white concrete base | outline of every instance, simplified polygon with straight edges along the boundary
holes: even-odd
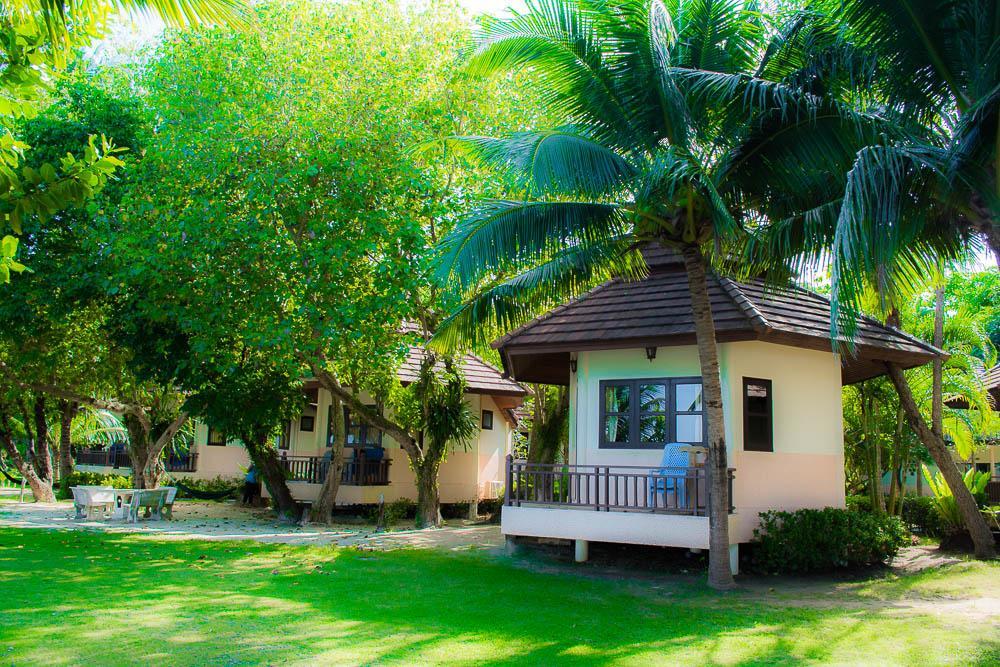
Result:
[[[708,549],[709,544],[709,517],[643,513],[612,512],[563,508],[505,506],[502,513],[501,530],[504,535],[509,535],[659,546]],[[730,531],[737,519],[734,514],[730,519]]]
[[[589,557],[589,543],[585,540],[575,540],[574,545],[574,550],[575,562],[581,563],[587,561]]]

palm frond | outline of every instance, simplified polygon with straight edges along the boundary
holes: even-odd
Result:
[[[623,210],[619,204],[578,201],[553,201],[525,202],[497,200],[485,202],[457,225],[440,244],[436,275],[446,281],[450,276],[458,281],[459,290],[463,291],[486,276],[502,274],[506,270],[533,261],[542,261],[559,248],[577,245],[596,245],[622,235],[629,228]]]
[[[490,167],[504,175],[515,191],[527,189],[533,196],[558,195],[586,195],[594,197],[606,196],[621,190],[625,182],[634,175],[635,170],[622,156],[599,143],[573,131],[572,127],[546,131],[520,132],[504,138],[476,137],[451,137],[445,140],[448,146],[456,152]]]
[[[462,305],[443,321],[431,340],[431,345],[444,350],[453,350],[464,344],[470,347],[484,346],[494,338],[521,325],[564,300],[567,294],[579,294],[612,278],[618,277],[627,280],[638,280],[646,275],[646,266],[631,236],[623,235],[600,243],[566,248],[510,277],[488,283],[464,298]]]
[[[551,110],[565,117],[600,129],[603,139],[629,141],[634,129],[629,122],[629,112],[615,90],[614,72],[609,69],[600,35],[595,25],[600,13],[586,3],[554,0],[535,0],[528,3],[528,11],[500,19],[487,19],[475,37],[475,46],[466,68],[471,74],[485,76],[531,68],[543,83],[541,91],[544,102]]]

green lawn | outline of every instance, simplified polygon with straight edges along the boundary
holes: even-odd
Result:
[[[902,664],[998,664],[1000,639],[994,626],[958,615],[933,614],[931,605],[989,585],[995,598],[1000,565],[966,564],[910,577],[882,579],[858,585],[780,582],[723,595],[709,592],[695,576],[615,580],[592,575],[600,569],[547,565],[541,573],[524,560],[514,561],[485,554],[420,551],[368,552],[344,549],[237,543],[176,542],[85,532],[0,529],[0,664],[181,664],[480,663],[723,663],[816,662]]]

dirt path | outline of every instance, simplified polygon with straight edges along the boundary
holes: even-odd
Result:
[[[100,520],[75,520],[72,504],[68,502],[49,504],[19,504],[7,502],[0,504],[0,525],[21,528],[91,530],[113,533],[134,533],[155,536],[163,539],[242,540],[299,545],[337,545],[381,550],[403,548],[430,548],[455,551],[473,549],[498,549],[503,543],[498,526],[477,524],[469,521],[450,521],[445,528],[426,530],[400,529],[377,533],[372,526],[347,524],[321,525],[317,524],[295,525],[283,524],[273,520],[269,511],[239,507],[232,502],[225,503],[184,501],[174,505],[174,521],[141,521],[137,524],[124,524],[120,521]]]

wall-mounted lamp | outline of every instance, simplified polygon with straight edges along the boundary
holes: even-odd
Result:
[[[657,348],[654,346],[650,346],[645,348],[646,356],[649,361],[651,361],[656,358]]]
[[[570,369],[572,373],[576,373],[577,369],[577,360],[575,359],[571,359],[569,363],[570,365]]]

